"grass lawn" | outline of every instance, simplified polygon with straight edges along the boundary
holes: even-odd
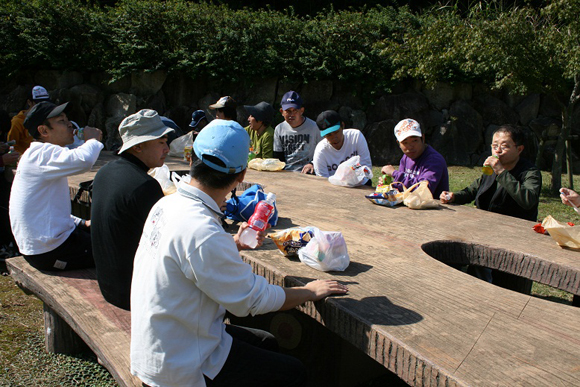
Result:
[[[43,315],[41,302],[34,297],[25,295],[13,282],[9,276],[3,274],[0,278],[0,386],[23,386],[113,386],[117,385],[106,369],[99,365],[93,355],[84,354],[77,356],[71,356],[48,354],[44,351]],[[543,186],[539,210],[539,220],[550,214],[560,221],[569,221],[580,224],[580,217],[569,207],[562,205],[559,197],[551,197],[549,193],[550,175],[543,172]],[[467,186],[481,174],[481,168],[449,167],[451,191],[457,191]],[[569,304],[572,298],[571,294],[540,284],[534,283],[532,294],[538,297]],[[380,173],[380,167],[373,167],[375,185]],[[575,187],[580,187],[580,175],[574,178]]]

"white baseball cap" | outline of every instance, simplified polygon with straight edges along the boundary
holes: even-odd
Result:
[[[49,95],[47,91],[44,87],[38,85],[33,87],[32,92],[32,100],[35,102],[46,101],[50,99]]]
[[[407,118],[407,119],[402,120],[396,125],[394,129],[394,133],[399,143],[409,137],[414,136],[422,137],[422,134],[420,126],[418,122],[412,119]]]

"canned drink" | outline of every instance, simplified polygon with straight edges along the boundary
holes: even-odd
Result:
[[[192,157],[193,147],[191,146],[186,146],[184,149],[184,160],[188,162],[190,162],[192,161]]]

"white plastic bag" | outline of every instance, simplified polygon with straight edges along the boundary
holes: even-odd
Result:
[[[193,131],[188,133],[173,140],[170,145],[170,150],[168,154],[173,157],[184,158],[184,150],[186,146],[193,146]]]
[[[403,204],[412,209],[420,209],[439,208],[439,201],[434,199],[431,192],[428,187],[429,182],[426,179],[420,182],[413,185],[404,191],[403,195],[404,197]]]
[[[153,168],[150,172],[149,170],[149,175],[156,179],[159,183],[162,189],[164,194],[167,195],[175,193],[177,189],[177,182],[181,179],[175,172],[171,173],[167,165],[163,164],[161,167]]]
[[[373,175],[372,171],[369,166],[360,165],[360,156],[356,155],[345,161],[339,165],[334,175],[328,178],[329,182],[335,185],[350,187],[355,187],[364,184],[367,179],[372,179]]]
[[[248,168],[257,170],[262,171],[278,171],[284,168],[286,164],[278,159],[274,158],[260,159],[262,158],[253,158],[248,164]]]
[[[321,271],[343,271],[349,266],[350,260],[343,235],[339,232],[325,232],[313,227],[314,236],[306,246],[299,249],[298,254],[300,261],[307,265]]]

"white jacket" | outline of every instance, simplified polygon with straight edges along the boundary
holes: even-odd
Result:
[[[231,347],[232,339],[225,331],[223,320],[226,309],[238,316],[254,315],[279,310],[285,301],[285,293],[281,287],[269,284],[264,277],[253,274],[250,266],[242,261],[232,236],[224,231],[221,224],[219,207],[211,197],[186,183],[181,181],[177,193],[162,198],[151,210],[147,219],[135,258],[131,292],[131,372],[147,384],[153,386],[205,386],[204,375],[214,379],[224,365]]]
[[[20,252],[25,255],[35,255],[44,253],[54,250],[66,241],[75,228],[75,218],[78,225],[79,219],[71,216],[71,204],[70,193],[67,176],[82,173],[89,171],[96,161],[104,144],[96,140],[90,140],[81,146],[73,150],[49,143],[33,142],[20,159],[12,186],[9,205],[9,212],[12,230]]]

